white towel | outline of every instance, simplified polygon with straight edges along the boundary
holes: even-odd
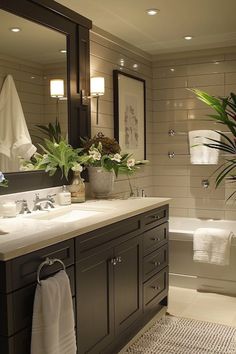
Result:
[[[65,271],[60,271],[54,276],[41,281],[41,285],[37,285],[35,296],[33,314],[31,349],[31,354],[76,354],[76,343],[74,325],[74,319],[71,293],[69,281],[68,277]]]
[[[229,264],[230,257],[230,253],[231,241],[233,234],[230,230],[219,229],[215,228],[199,228],[194,232],[193,239],[193,249],[194,253],[193,260],[197,262],[209,263],[224,266]]]
[[[0,96],[0,155],[0,170],[7,172],[14,172],[19,170],[19,160],[18,156],[28,160],[35,153],[37,149],[32,143],[31,138],[26,123],[23,111],[13,78],[11,75],[7,75],[2,88]]]
[[[209,143],[215,143],[210,140],[207,138],[214,139],[219,141],[221,140],[221,136],[217,132],[210,130],[195,130],[188,132],[189,136],[190,156],[190,160],[192,164],[217,164],[218,162],[219,154],[219,150],[206,147],[202,144]]]

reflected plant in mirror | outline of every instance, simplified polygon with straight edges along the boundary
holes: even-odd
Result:
[[[20,171],[20,163],[22,158],[29,160],[36,150],[40,153],[38,149],[38,143],[42,142],[45,137],[58,143],[64,137],[68,136],[68,123],[67,102],[65,98],[67,94],[67,70],[66,37],[64,34],[4,11],[0,9],[0,19],[1,23],[0,34],[1,38],[0,59],[0,96],[1,108],[4,102],[5,109],[0,111],[0,169],[3,173],[16,172]],[[52,95],[50,91],[50,82],[53,79],[60,79],[63,83],[63,95]],[[22,30],[16,33],[8,30],[13,27],[18,27]],[[66,52],[61,52],[63,48]]]

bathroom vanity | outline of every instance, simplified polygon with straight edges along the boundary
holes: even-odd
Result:
[[[160,310],[167,305],[168,285],[168,207],[169,199],[161,198],[137,198],[137,199],[88,202],[78,207],[83,211],[92,209],[95,213],[93,217],[87,216],[80,220],[63,219],[63,213],[53,218],[46,216],[49,220],[40,219],[31,219],[38,229],[30,234],[30,226],[25,228],[26,234],[19,224],[18,230],[1,236],[0,251],[0,354],[30,354],[31,325],[34,295],[37,282],[37,270],[39,266],[47,257],[60,259],[64,263],[70,280],[74,306],[78,350],[78,354],[89,353],[116,353]],[[57,272],[62,267],[58,262],[53,265],[43,267],[39,277],[44,278]],[[42,224],[42,230],[36,226]],[[28,221],[24,220],[25,226]],[[5,229],[2,222],[1,227]]]

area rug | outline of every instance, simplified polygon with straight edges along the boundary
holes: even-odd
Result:
[[[229,354],[236,353],[236,328],[224,325],[189,319],[171,316],[165,316],[164,318],[157,321],[152,325],[152,327],[143,334],[132,344],[123,353],[144,354],[215,354]]]

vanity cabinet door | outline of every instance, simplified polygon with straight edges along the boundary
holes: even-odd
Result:
[[[108,249],[106,251],[91,255],[87,258],[84,259],[76,265],[77,289],[77,319],[78,317],[77,332],[79,354],[90,353],[96,354],[100,353],[103,348],[110,343],[114,336],[113,297],[112,277],[113,267],[111,261],[113,258],[113,249]]]
[[[142,272],[141,261],[142,257],[141,250],[141,240],[139,236],[130,240],[115,248],[115,252],[114,253],[118,263],[113,267],[114,271],[114,294],[115,298],[114,302],[115,306],[115,330],[116,334],[119,334],[132,324],[142,313],[142,300],[141,296],[142,292]]]

